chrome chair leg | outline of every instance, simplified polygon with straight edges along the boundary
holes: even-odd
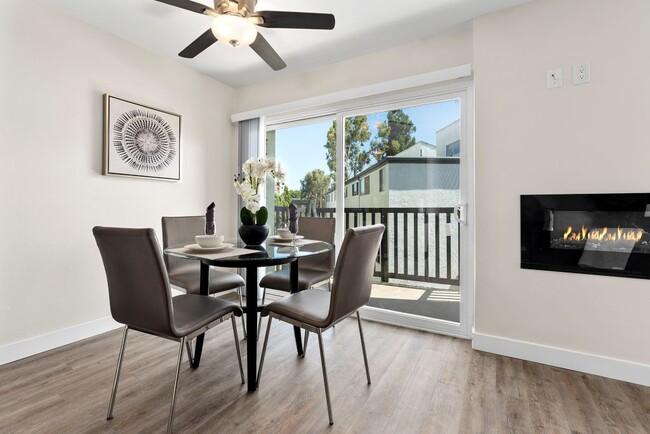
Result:
[[[240,348],[236,324],[235,315],[232,315],[231,318],[233,332],[238,360],[240,372],[241,379],[243,385],[245,382],[243,367]]]
[[[303,349],[303,353],[301,357],[302,358],[304,358],[305,357],[308,343],[309,331],[307,330],[305,330],[304,344]]]
[[[188,357],[190,365],[191,366],[193,365],[194,357],[193,359],[192,345],[191,340],[186,340],[185,346],[186,346]]]
[[[320,352],[322,369],[325,389],[329,420],[329,424],[333,426],[333,420],[329,390],[327,372],[325,358],[324,353],[324,349],[322,337],[322,333],[320,329],[318,329],[318,335]]]
[[[269,315],[267,323],[267,328],[263,346],[257,378],[257,388],[259,388],[259,384],[261,379],[261,375],[263,367],[265,355],[269,338],[272,319],[271,315],[270,317]]]
[[[113,411],[121,370],[124,352],[127,337],[129,328],[128,326],[124,326],[122,339],[117,363],[111,395],[109,405],[107,416],[107,420],[113,419]]]
[[[260,315],[258,323],[257,332],[257,340],[259,340],[259,338],[261,330],[262,316]],[[262,288],[263,290],[262,301],[261,303],[263,307],[265,302],[266,289],[267,288]]]
[[[236,289],[239,297],[239,300],[240,308],[244,309],[242,293],[243,289],[244,288],[240,287]],[[247,333],[245,321],[245,315],[242,315],[242,325],[244,337],[245,340],[247,337]]]
[[[176,370],[174,383],[169,415],[167,429],[167,433],[171,434],[172,430],[176,396],[179,380],[180,371],[186,339],[185,337],[181,338],[178,359]]]
[[[367,378],[367,383],[371,385],[371,381],[367,356],[365,345],[365,343],[359,311],[357,311],[357,317],[359,330],[362,349],[365,367]]]

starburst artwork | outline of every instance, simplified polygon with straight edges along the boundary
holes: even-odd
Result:
[[[105,94],[104,101],[105,118],[104,157],[104,174],[173,180],[180,180],[180,115],[137,104]]]

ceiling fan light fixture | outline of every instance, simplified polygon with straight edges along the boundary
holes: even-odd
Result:
[[[234,47],[251,45],[255,40],[257,36],[257,29],[255,25],[241,16],[236,14],[224,14],[214,17],[211,27],[213,33],[218,40],[226,44]]]

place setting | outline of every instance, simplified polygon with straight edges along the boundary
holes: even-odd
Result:
[[[224,235],[195,235],[195,243],[189,244],[182,247],[167,249],[170,252],[180,253],[188,255],[201,256],[201,257],[209,255],[209,259],[217,259],[234,256],[256,253],[258,251],[237,247],[232,243],[224,242]]]
[[[318,240],[313,240],[307,239],[302,235],[292,233],[289,229],[285,228],[278,228],[276,235],[269,236],[267,240],[267,244],[282,246],[299,246],[318,242]]]
[[[202,253],[214,253],[228,250],[234,247],[234,244],[223,242],[225,236],[221,235],[198,235],[195,237],[196,243],[186,245],[183,247],[191,252]]]

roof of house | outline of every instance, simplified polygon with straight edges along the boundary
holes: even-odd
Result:
[[[437,146],[424,141],[419,141],[412,146],[395,155],[395,157],[437,157]]]

